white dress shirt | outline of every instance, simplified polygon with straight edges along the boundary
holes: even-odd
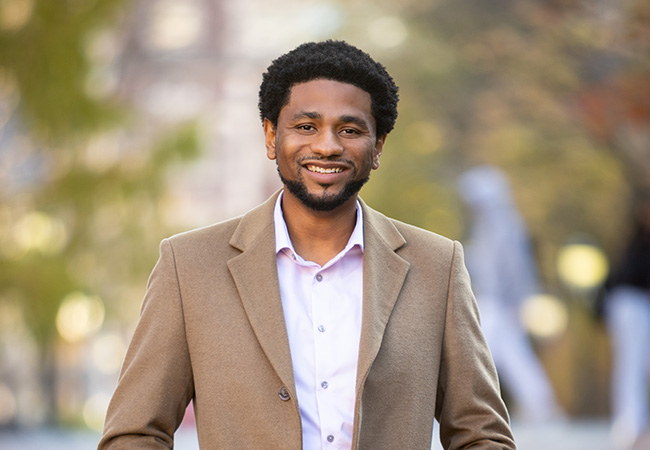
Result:
[[[351,449],[354,416],[357,367],[362,314],[363,246],[362,212],[358,201],[356,226],[345,248],[322,267],[317,263],[305,260],[296,253],[290,239],[281,208],[282,193],[276,202],[274,215],[276,251],[280,290],[290,346],[298,401],[300,409],[304,450],[323,449]]]

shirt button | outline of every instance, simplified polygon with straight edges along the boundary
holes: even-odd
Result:
[[[332,442],[334,441],[334,436],[332,435],[328,435],[327,437],[327,441],[331,443]]]
[[[328,387],[328,383],[327,381],[323,381],[321,384],[321,386],[323,389],[327,389]]]
[[[324,325],[319,325],[318,327],[318,331],[321,332],[325,332],[326,328]]]
[[[316,280],[319,282],[321,282],[323,279],[322,273],[321,275],[320,273],[316,275]]]

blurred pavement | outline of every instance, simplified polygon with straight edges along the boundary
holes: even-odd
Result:
[[[513,429],[519,450],[616,450],[610,441],[609,428],[609,423],[606,419],[598,420],[577,420],[548,424],[534,425],[513,423]]]
[[[528,425],[514,423],[513,427],[518,444],[518,450],[615,450],[609,441],[608,426],[605,420],[570,421],[562,424]],[[36,429],[22,431],[0,430],[0,450],[90,450],[95,449],[99,438],[99,434],[87,431],[80,431],[56,429]],[[175,442],[175,450],[198,450],[198,446],[195,432],[191,427],[183,428],[177,432]],[[434,445],[434,450],[441,447]]]

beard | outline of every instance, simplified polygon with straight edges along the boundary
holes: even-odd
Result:
[[[361,179],[352,179],[345,184],[342,190],[337,193],[330,193],[326,192],[319,196],[310,193],[302,180],[289,180],[283,177],[276,159],[277,170],[281,180],[287,190],[295,197],[300,200],[303,205],[313,210],[322,212],[331,211],[342,205],[358,192],[369,179],[369,175]]]

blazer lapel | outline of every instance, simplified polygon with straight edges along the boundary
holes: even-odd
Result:
[[[248,213],[243,218],[229,243],[243,252],[227,262],[252,327],[262,348],[279,377],[295,398],[295,389],[291,355],[278,283],[273,220],[273,210],[278,192],[262,205]],[[409,263],[396,254],[396,250],[405,244],[404,238],[386,217],[368,207],[361,201],[364,220],[364,254],[363,315],[360,342],[357,381],[357,410],[363,385],[382,343],[384,331],[409,269]]]
[[[357,407],[363,385],[381,345],[386,326],[407,274],[410,264],[396,253],[396,250],[404,245],[406,241],[389,220],[382,214],[369,208],[362,202],[364,222],[364,269],[363,292],[363,315],[360,342],[357,381]]]
[[[291,390],[295,399],[294,380],[289,343],[284,317],[277,274],[273,217],[273,208],[277,197],[277,193],[259,207],[246,214],[242,219],[231,240],[231,245],[241,250],[241,254],[228,261],[228,266],[239,293],[250,323],[265,354],[284,385]]]

